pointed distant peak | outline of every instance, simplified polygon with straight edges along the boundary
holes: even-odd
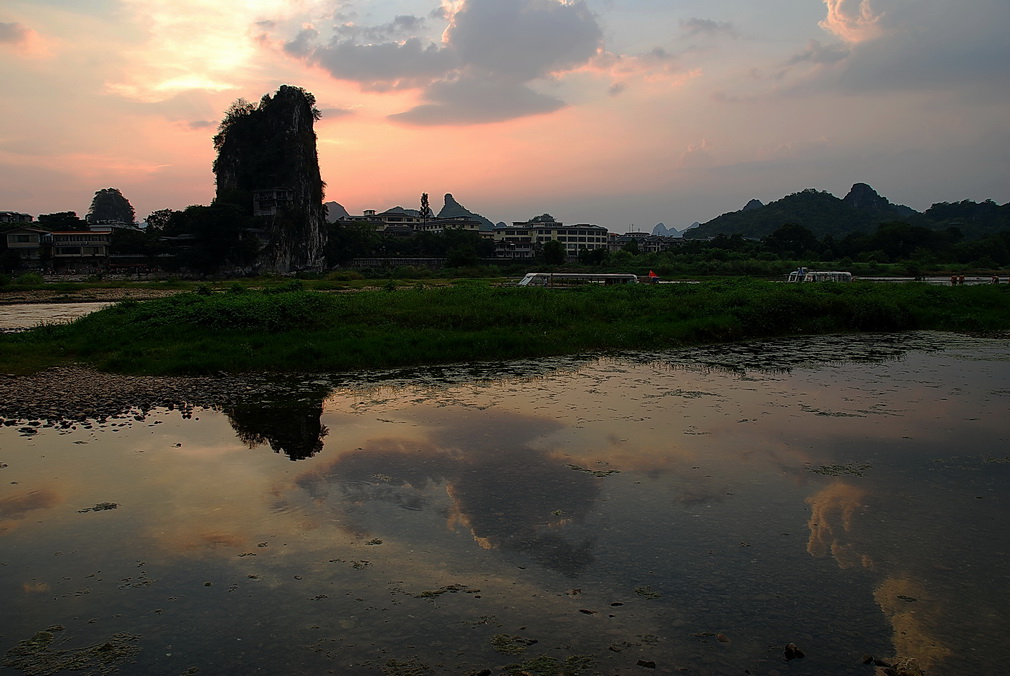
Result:
[[[743,207],[742,211],[749,211],[753,210],[758,209],[764,206],[760,200],[756,199],[752,199]]]
[[[329,201],[324,204],[326,211],[326,220],[331,223],[342,218],[347,218],[349,215],[345,208],[337,202],[333,201]]]
[[[652,234],[654,235],[668,237],[676,237],[680,235],[680,232],[674,227],[668,227],[662,222],[653,227]]]
[[[872,209],[885,208],[889,206],[889,201],[880,195],[870,186],[864,183],[855,183],[843,200],[848,205],[858,209]]]
[[[493,222],[483,216],[470,211],[454,199],[451,193],[446,193],[444,197],[444,205],[438,214],[438,218],[451,218],[463,216],[476,219],[481,223],[481,230],[491,230],[494,226]]]

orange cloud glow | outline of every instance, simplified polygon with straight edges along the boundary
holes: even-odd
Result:
[[[861,566],[865,568],[873,568],[873,563],[869,556],[859,551],[859,547],[851,539],[854,518],[864,506],[866,495],[865,490],[844,482],[839,481],[831,484],[806,500],[811,507],[811,513],[807,523],[810,533],[806,550],[813,556],[822,557],[830,553],[842,569]]]

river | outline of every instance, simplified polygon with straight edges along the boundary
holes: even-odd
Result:
[[[7,657],[0,674],[40,673],[73,659],[98,673],[116,666],[123,674],[231,673],[462,674],[873,674],[863,658],[913,657],[930,675],[1007,673],[1010,582],[1010,454],[1010,341],[930,333],[776,340],[692,350],[363,374],[262,405],[152,411],[64,426],[19,420],[0,428],[0,650]]]

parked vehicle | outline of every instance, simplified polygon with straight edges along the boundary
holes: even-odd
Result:
[[[811,271],[802,267],[788,274],[787,282],[822,282],[826,281],[845,282],[849,282],[853,281],[853,277],[852,273],[843,271]]]
[[[637,276],[633,274],[613,273],[607,274],[585,273],[551,273],[535,272],[526,274],[517,286],[568,287],[589,284],[613,285],[618,284],[637,284],[639,281]]]

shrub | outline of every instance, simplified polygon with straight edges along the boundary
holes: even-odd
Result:
[[[353,281],[365,279],[365,276],[356,270],[339,270],[330,272],[325,275],[324,279],[330,281]]]
[[[15,283],[19,285],[28,286],[39,286],[45,283],[41,274],[36,272],[28,272],[22,274],[16,278]]]

